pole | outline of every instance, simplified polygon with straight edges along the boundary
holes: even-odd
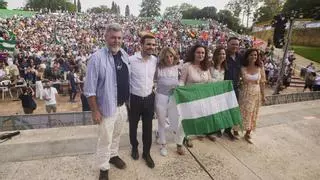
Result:
[[[290,18],[289,30],[287,36],[287,41],[285,45],[285,48],[282,61],[281,65],[280,74],[278,77],[277,83],[274,91],[273,95],[279,94],[281,86],[283,85],[283,80],[285,68],[285,62],[288,51],[288,48],[290,43],[292,31],[293,26],[293,22],[294,22],[293,18]]]

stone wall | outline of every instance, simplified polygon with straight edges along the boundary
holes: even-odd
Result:
[[[320,92],[318,91],[316,92],[306,92],[287,94],[283,94],[268,96],[266,97],[266,101],[265,106],[280,104],[294,103],[295,102],[308,101],[313,100],[320,99]]]
[[[309,46],[318,47],[320,46],[320,28],[311,28],[307,29],[294,29],[292,33],[292,41],[291,41],[293,45]],[[266,41],[269,39],[273,40],[273,30],[268,30],[266,31],[255,32],[251,34],[257,37]]]

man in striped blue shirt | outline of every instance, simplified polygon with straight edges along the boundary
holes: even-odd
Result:
[[[110,162],[120,169],[124,169],[126,166],[125,162],[118,156],[119,143],[121,134],[127,115],[125,104],[125,102],[129,100],[129,77],[130,71],[129,66],[128,55],[124,50],[120,48],[123,40],[122,29],[119,24],[111,24],[106,27],[105,37],[107,45],[107,48],[100,49],[92,55],[88,63],[88,67],[84,85],[84,95],[88,98],[88,102],[91,110],[93,119],[99,126],[99,135],[97,145],[97,162],[100,169],[100,173],[99,180],[108,180],[108,171],[110,168]]]

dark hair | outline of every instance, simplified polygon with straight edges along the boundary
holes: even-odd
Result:
[[[208,51],[207,47],[200,44],[198,44],[191,47],[191,48],[188,52],[187,59],[186,57],[186,62],[189,62],[194,63],[195,57],[195,51],[199,48],[204,48],[205,50],[205,55],[204,60],[200,62],[200,66],[201,70],[205,71],[209,69],[210,63],[208,59]]]
[[[214,51],[213,56],[213,61],[214,65],[213,63],[214,68],[217,68],[218,58],[219,54],[221,50],[224,50],[226,54],[226,49],[222,47],[219,47]],[[226,60],[221,64],[224,69],[225,69],[227,65],[227,61]]]
[[[230,37],[227,42],[230,42],[232,40],[236,40],[240,41],[240,39],[236,37]]]
[[[249,65],[249,61],[248,59],[250,54],[255,51],[256,53],[257,51],[257,59],[255,63],[256,66],[258,67],[262,67],[262,63],[260,59],[259,50],[257,49],[248,49],[245,53],[243,60],[243,61],[242,65],[246,67]]]
[[[140,40],[140,43],[143,44],[144,44],[146,39],[156,39],[154,38],[156,37],[151,34],[146,34],[142,36]]]

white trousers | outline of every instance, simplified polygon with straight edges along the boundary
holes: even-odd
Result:
[[[112,157],[118,156],[120,137],[121,136],[125,121],[127,117],[127,111],[125,105],[120,106],[122,107],[117,107],[116,113],[112,117],[104,118],[99,126],[97,149],[96,155],[98,167],[101,169],[99,170],[105,170],[110,169],[109,159]]]
[[[43,86],[41,81],[36,81],[36,98],[38,98],[42,100],[43,98]]]
[[[173,104],[174,108],[172,108],[172,104],[170,104],[170,98],[169,96],[157,93],[155,97],[155,106],[158,122],[158,127],[159,143],[162,144],[166,144],[166,138],[165,133],[166,129],[170,127],[170,129],[174,132],[175,136],[175,140],[176,144],[182,145],[184,134],[181,124],[179,120],[178,112],[175,105],[174,106]]]

